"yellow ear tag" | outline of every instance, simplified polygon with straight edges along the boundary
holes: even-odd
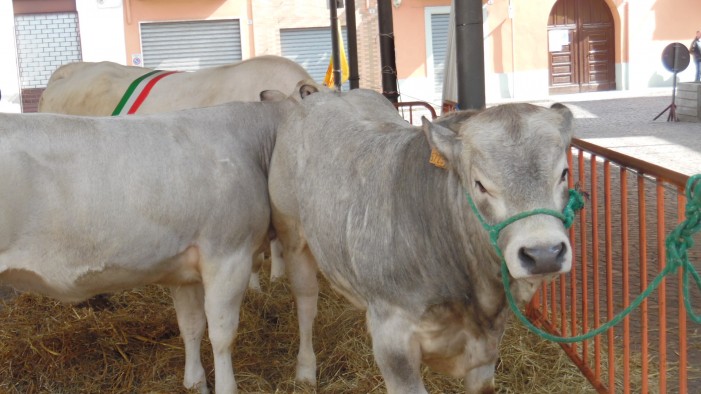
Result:
[[[446,164],[445,159],[440,152],[439,152],[434,148],[432,148],[430,157],[429,162],[435,166],[439,168],[446,169]]]

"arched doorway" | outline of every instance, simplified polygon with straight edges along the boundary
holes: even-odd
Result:
[[[548,37],[550,85],[550,94],[555,94],[610,90],[615,90],[615,61],[614,56],[615,40],[613,18],[611,11],[604,0],[558,0],[551,10],[548,23]]]

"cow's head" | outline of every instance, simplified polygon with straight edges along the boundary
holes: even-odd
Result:
[[[260,92],[259,96],[261,102],[272,102],[281,101],[289,98],[290,99],[299,102],[306,97],[321,90],[326,89],[323,85],[319,85],[314,81],[310,79],[306,79],[298,82],[291,95],[287,95],[277,90],[265,90]]]
[[[572,113],[561,104],[554,104],[550,109],[528,104],[506,104],[475,113],[462,115],[462,119],[439,119],[435,124],[424,120],[423,129],[432,148],[437,149],[445,158],[450,169],[456,172],[478,211],[486,223],[495,225],[523,212],[539,209],[561,212],[568,201],[568,168],[566,154],[572,135]],[[502,251],[512,278],[524,278],[570,271],[572,257],[571,248],[563,222],[559,218],[544,214],[537,214],[515,221],[504,228],[499,234],[498,245]]]

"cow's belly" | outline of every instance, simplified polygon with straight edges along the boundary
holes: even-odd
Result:
[[[0,282],[11,285],[19,290],[39,293],[66,302],[78,302],[100,293],[117,291],[154,283],[168,285],[181,285],[201,282],[200,265],[200,254],[197,246],[189,246],[179,254],[152,264],[144,263],[137,265],[115,264],[107,264],[102,267],[72,267],[65,264],[58,264],[49,257],[44,258],[47,270],[19,266],[9,267],[1,267],[0,276]]]
[[[343,277],[343,276],[336,272],[337,273],[324,273],[332,288],[357,308],[361,310],[366,310],[368,304],[365,298],[361,294],[354,290],[350,282]]]

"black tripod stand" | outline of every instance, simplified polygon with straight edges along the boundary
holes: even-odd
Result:
[[[673,72],[673,86],[672,103],[656,116],[653,120],[657,120],[663,113],[669,110],[667,121],[679,122],[676,112],[676,106],[675,102],[677,82],[677,73],[684,70],[688,67],[690,60],[690,55],[688,49],[682,43],[673,43],[664,48],[662,55],[662,62],[666,69]]]
[[[672,101],[670,105],[669,105],[652,120],[656,120],[669,109],[669,114],[667,118],[667,122],[672,121],[677,122],[679,121],[676,114],[676,105],[675,103],[677,79],[677,72],[675,71],[673,75],[673,86]]]

